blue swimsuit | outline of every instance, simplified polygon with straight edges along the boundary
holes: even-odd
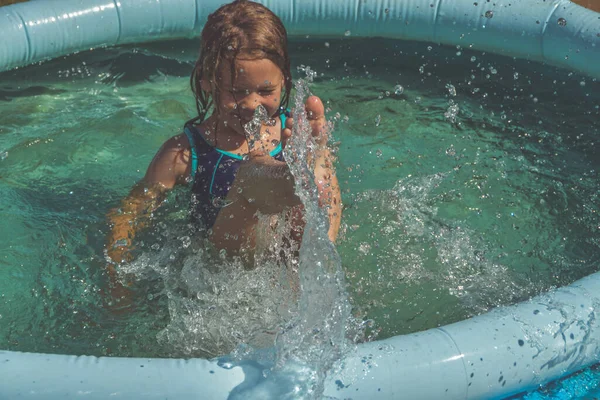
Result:
[[[184,127],[184,131],[190,144],[192,160],[191,173],[193,198],[192,196],[193,215],[202,221],[207,228],[212,227],[220,210],[224,205],[226,197],[234,181],[238,169],[243,158],[242,156],[216,148],[209,144],[192,123],[188,122]],[[268,154],[279,161],[284,161],[281,142],[277,147]],[[282,112],[280,116],[282,129],[285,126],[286,112]]]

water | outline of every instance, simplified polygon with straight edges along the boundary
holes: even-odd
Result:
[[[598,83],[590,78],[545,66],[471,51],[417,43],[346,38],[342,40],[295,40],[291,47],[295,77],[312,76],[310,90],[322,97],[335,128],[333,138],[345,211],[337,251],[318,241],[323,228],[314,228],[318,261],[307,251],[300,260],[331,272],[322,292],[335,321],[345,318],[336,259],[341,262],[353,316],[361,326],[347,337],[382,338],[451,323],[501,305],[511,304],[597,271],[600,240],[598,210]],[[321,336],[309,334],[326,320],[305,310],[315,310],[312,297],[291,297],[295,267],[266,262],[264,267],[250,271],[210,255],[188,218],[188,192],[174,191],[155,217],[155,227],[140,236],[137,261],[127,267],[139,275],[132,315],[112,315],[105,310],[101,292],[106,285],[103,250],[106,214],[142,176],[154,153],[167,138],[181,131],[182,122],[194,116],[194,105],[188,86],[188,76],[198,43],[181,41],[91,52],[0,75],[0,99],[3,111],[0,121],[0,283],[0,349],[57,353],[154,357],[209,357],[233,350],[238,359],[257,357],[256,352],[278,339],[278,356],[264,356],[277,365],[326,364],[344,350],[342,345],[323,355],[311,353],[328,335],[343,343],[337,324]],[[317,370],[305,390],[314,390],[323,369]],[[311,274],[296,277],[310,283]],[[310,221],[320,226],[316,212]]]

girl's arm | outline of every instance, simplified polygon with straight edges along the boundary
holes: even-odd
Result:
[[[137,231],[147,225],[152,213],[160,204],[164,198],[167,191],[178,184],[184,184],[191,168],[189,144],[185,135],[181,134],[172,138],[165,142],[150,164],[143,179],[135,185],[127,197],[122,200],[119,206],[109,211],[107,218],[110,225],[110,231],[107,236],[106,245],[107,255],[112,262],[107,266],[112,287],[119,287],[116,273],[115,264],[131,261],[132,242],[136,235]]]
[[[211,240],[216,248],[226,250],[229,255],[240,255],[247,265],[254,266],[253,256],[255,245],[255,230],[258,219],[257,212],[264,214],[276,214],[287,208],[301,203],[294,190],[294,181],[286,162],[274,160],[271,156],[254,154],[240,166],[226,200],[228,205],[221,209],[211,231]]]
[[[342,210],[341,195],[338,181],[333,164],[333,156],[328,148],[324,147],[317,151],[315,162],[314,176],[318,191],[319,205],[327,210],[329,221],[329,228],[328,235],[331,242],[335,243],[341,222]]]

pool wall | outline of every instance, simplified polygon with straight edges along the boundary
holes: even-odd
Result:
[[[540,61],[582,72],[596,78],[600,77],[600,23],[599,14],[565,0],[498,1],[494,2],[466,0],[311,0],[295,1],[265,0],[261,2],[274,11],[284,22],[290,35],[328,37],[383,37],[416,40],[455,45]],[[224,0],[32,0],[0,8],[0,71],[10,69],[66,54],[106,46],[171,38],[193,37],[199,33],[209,13],[222,4]]]
[[[505,397],[528,390],[600,361],[600,330],[597,317],[600,301],[600,272],[572,284],[515,306],[499,308],[487,314],[436,329],[359,345],[337,364],[326,381],[325,394],[342,398],[472,399]],[[320,37],[378,36],[444,43],[543,61],[600,77],[600,15],[566,1],[474,2],[470,0],[359,1],[305,0],[297,1],[262,1],[281,17],[292,35],[312,35]],[[243,391],[269,384],[263,377],[261,365],[249,362],[236,365],[220,360],[190,360],[80,357],[0,351],[0,398],[39,398],[50,399],[82,396],[90,399],[119,398],[225,398]],[[79,51],[119,44],[197,35],[207,15],[221,4],[223,0],[120,0],[34,0],[0,8],[0,71]]]

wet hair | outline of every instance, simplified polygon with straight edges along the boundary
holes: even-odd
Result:
[[[198,116],[195,120],[203,120],[211,107],[218,102],[219,90],[212,93],[204,91],[200,86],[203,79],[213,82],[217,90],[219,83],[219,72],[225,64],[229,63],[231,74],[231,82],[235,82],[237,75],[235,60],[250,60],[267,59],[273,62],[281,71],[284,77],[284,87],[280,101],[280,107],[287,108],[292,85],[290,63],[287,47],[287,32],[280,19],[271,11],[263,5],[247,0],[237,0],[221,7],[209,16],[206,24],[202,31],[200,54],[191,76],[190,83],[195,97]]]

